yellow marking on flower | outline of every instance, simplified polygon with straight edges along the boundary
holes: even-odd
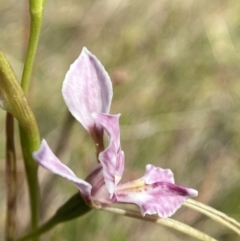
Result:
[[[129,182],[124,184],[119,187],[119,190],[129,191],[133,192],[134,191],[146,191],[149,187],[150,186],[145,184],[145,180],[139,179],[131,182]]]
[[[121,179],[121,176],[117,174],[115,174],[115,184],[118,184]]]
[[[133,189],[137,189],[142,187],[145,186],[145,181],[140,179],[138,180],[136,180],[128,184],[128,188]]]

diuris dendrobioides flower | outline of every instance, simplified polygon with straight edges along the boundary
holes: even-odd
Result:
[[[87,204],[93,207],[101,207],[102,205],[114,203],[126,203],[135,204],[140,208],[142,215],[149,214],[157,214],[161,217],[169,217],[184,203],[187,198],[197,196],[198,192],[196,190],[174,184],[174,180],[173,173],[168,169],[165,170],[148,164],[144,176],[136,180],[122,184],[120,183],[124,169],[124,153],[121,149],[120,142],[119,115],[110,115],[109,111],[112,98],[112,86],[110,78],[98,59],[85,48],[77,59],[71,66],[67,73],[64,81],[62,90],[64,99],[71,113],[83,126],[92,136],[98,150],[98,158],[99,162],[93,171],[84,180],[79,178],[53,154],[46,141],[43,140],[38,151],[33,153],[34,158],[40,165],[53,172],[67,179],[76,185]],[[103,141],[103,137],[105,131],[109,137],[109,142],[108,147],[104,150]]]

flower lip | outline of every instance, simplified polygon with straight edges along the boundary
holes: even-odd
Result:
[[[169,169],[165,170],[164,169],[155,167],[151,165],[147,165],[145,174],[142,178],[123,184],[119,184],[116,188],[116,197],[118,202],[123,203],[131,203],[137,205],[140,209],[143,216],[146,214],[156,214],[162,217],[168,217],[174,214],[179,207],[185,202],[187,198],[196,196],[198,194],[196,190],[182,186],[174,184],[174,181],[172,173]],[[148,184],[148,180],[154,179],[155,177],[155,181]]]

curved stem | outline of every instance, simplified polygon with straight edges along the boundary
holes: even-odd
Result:
[[[184,206],[195,210],[209,217],[215,221],[218,222],[234,231],[239,235],[240,235],[240,223],[236,221],[236,220],[217,210],[209,206],[197,201],[190,199],[188,199],[184,204]]]
[[[200,231],[197,230],[185,224],[172,219],[166,218],[161,218],[154,216],[147,215],[143,217],[140,213],[133,211],[128,211],[123,209],[108,207],[102,207],[102,208],[98,210],[101,210],[113,213],[118,215],[130,217],[146,221],[148,221],[165,226],[169,228],[171,228],[188,235],[197,239],[197,240],[208,241],[217,241],[217,240]]]
[[[32,230],[36,230],[38,225],[39,193],[39,189],[37,171],[37,166],[32,157],[32,152],[36,150],[39,146],[39,134],[36,136],[20,126],[20,134],[21,144],[24,160],[29,190],[31,211],[31,222]],[[45,0],[29,0],[30,12],[31,19],[30,30],[30,35],[28,45],[27,53],[25,61],[23,73],[22,77],[21,86],[27,97],[29,90],[30,82],[36,53],[39,39],[42,22],[43,10],[44,10]],[[37,238],[33,240],[37,240]]]
[[[22,88],[26,95],[27,93],[28,95],[30,83],[33,67],[37,49],[42,23],[43,9],[44,9],[45,1],[39,0],[30,0],[30,14],[31,18],[30,29],[30,33],[27,52],[23,71],[21,84]]]
[[[54,218],[53,218],[49,220],[38,229],[37,229],[32,233],[30,233],[16,240],[19,241],[27,241],[27,240],[35,238],[35,239],[43,233],[47,232],[48,231],[54,227],[56,225],[55,220]]]

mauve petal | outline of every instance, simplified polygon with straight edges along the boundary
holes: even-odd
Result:
[[[157,214],[161,217],[165,218],[170,216],[174,214],[181,206],[185,201],[188,197],[194,197],[198,195],[197,191],[193,189],[177,185],[174,184],[173,176],[171,170],[164,170],[160,168],[157,168],[151,165],[147,165],[145,175],[141,178],[134,181],[123,184],[118,185],[115,192],[116,196],[118,202],[123,203],[129,203],[136,204],[140,209],[143,216],[146,214]],[[149,176],[152,174],[152,177]],[[159,174],[159,176],[156,175]],[[153,181],[156,180],[156,182]]]
[[[77,177],[76,176],[71,169],[70,169],[59,160],[53,153],[45,140],[43,140],[40,147],[37,151],[33,153],[33,157],[40,165],[54,173],[74,183],[80,191],[83,196],[86,200],[90,200],[91,191],[92,187],[89,183]]]
[[[118,154],[117,156],[118,160],[117,158],[116,168],[118,176],[118,179],[115,175],[115,181],[116,185],[119,183],[122,177],[124,170],[125,162],[124,164],[125,159],[124,152],[121,150]]]
[[[111,199],[114,193],[116,185],[118,184],[121,179],[123,173],[124,167],[124,154],[120,147],[120,141],[119,120],[120,114],[116,115],[99,114],[95,113],[92,115],[96,122],[102,126],[109,136],[109,145],[104,151],[99,154],[99,161],[101,162],[103,169],[103,173],[106,186],[110,194]]]
[[[119,120],[120,114],[115,115],[100,113],[92,113],[92,116],[97,123],[101,125],[108,134],[109,136],[110,141],[109,146],[111,146],[114,148],[114,152],[118,152],[120,149],[120,135]]]
[[[146,167],[146,171],[144,176],[142,177],[145,181],[146,184],[150,184],[161,181],[161,182],[165,182],[174,183],[174,177],[172,171],[169,169],[164,169],[157,167],[154,166],[150,164],[149,163]]]
[[[109,191],[108,191],[104,180],[102,164],[100,163],[98,163],[98,164],[93,170],[86,178],[85,180],[92,185],[92,187],[91,194],[94,205],[100,207],[102,203],[106,204],[106,203],[110,204],[116,202],[116,200],[117,199],[113,198],[110,199]]]
[[[113,93],[112,92],[112,84],[109,76],[102,65],[101,65],[100,61],[85,48],[84,47],[80,55],[70,67],[70,68],[66,75],[63,85],[62,91],[64,99],[70,111],[75,118],[89,131],[93,128],[95,123],[91,115],[91,113],[95,112],[100,113],[108,113],[109,111]]]
[[[136,204],[140,209],[143,216],[146,214],[157,214],[161,217],[165,218],[170,216],[174,214],[181,206],[187,198],[192,197],[197,195],[197,191],[170,183],[163,182],[159,182],[154,184],[148,185],[143,185],[143,187],[139,187],[131,188],[127,182],[124,186],[119,185],[116,190],[116,197],[118,202],[123,203],[129,203]]]

